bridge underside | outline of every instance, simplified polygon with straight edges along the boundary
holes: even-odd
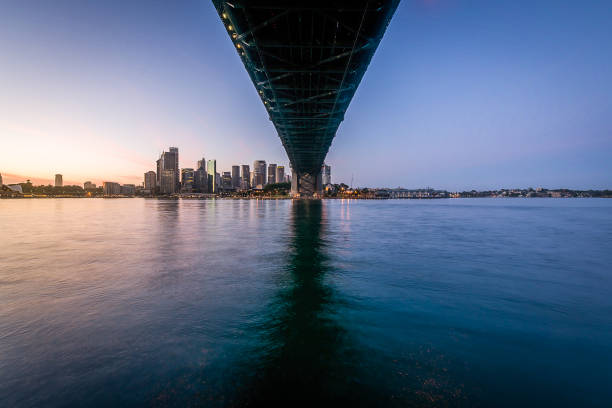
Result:
[[[228,1],[212,0],[257,91],[268,112],[289,157],[294,177],[292,192],[297,195],[312,195],[320,191],[320,169],[341,121],[400,0],[380,0],[376,1],[354,0],[236,0]]]

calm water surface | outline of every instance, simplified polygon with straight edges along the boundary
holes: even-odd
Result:
[[[609,407],[612,400],[612,199],[490,199],[296,202],[288,201],[173,201],[134,199],[0,200],[0,407],[141,406],[269,406],[283,403],[370,406],[492,406]]]

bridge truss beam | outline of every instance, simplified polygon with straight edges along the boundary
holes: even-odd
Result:
[[[229,1],[213,0],[214,5],[270,117],[288,154],[294,176],[298,180],[304,180],[305,191],[317,186],[318,174],[338,128],[377,47],[400,0],[234,0]]]

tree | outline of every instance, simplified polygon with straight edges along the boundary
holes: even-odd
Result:
[[[284,183],[276,183],[268,184],[264,186],[264,193],[266,193],[287,194],[291,187],[291,183],[282,182]]]

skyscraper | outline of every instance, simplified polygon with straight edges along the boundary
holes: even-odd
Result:
[[[205,168],[200,168],[194,171],[194,191],[201,193],[208,193],[208,175]]]
[[[182,169],[181,170],[181,192],[189,193],[193,192],[194,186],[195,171],[191,168],[184,168]]]
[[[265,160],[256,160],[253,165],[252,188],[262,188],[266,183],[266,164]]]
[[[0,188],[3,184],[2,176],[0,173]]]
[[[232,165],[231,178],[231,183],[232,187],[236,189],[240,188],[240,166],[236,165]]]
[[[178,192],[178,185],[176,184],[176,180],[175,176],[176,172],[173,168],[172,170],[162,170],[161,173],[159,189],[161,194],[173,194]]]
[[[326,164],[323,164],[321,171],[322,179],[322,185],[324,186],[328,184],[331,184],[331,166]]]
[[[218,182],[217,179],[216,164],[216,160],[212,159],[214,160],[208,160],[207,168],[208,178],[208,189],[210,193],[217,193],[217,186]]]
[[[268,169],[267,183],[270,184],[274,184],[278,181],[276,181],[276,176],[277,164],[271,164],[273,163],[269,164]]]
[[[157,162],[157,182],[161,189],[163,171],[172,170],[174,173],[174,184],[175,182],[174,192],[178,191],[180,187],[179,159],[178,148],[174,147],[170,147],[168,152],[162,152],[160,158]]]
[[[221,177],[221,185],[224,190],[227,190],[232,188],[232,176],[231,172],[223,172],[222,176]]]
[[[55,177],[55,187],[62,187],[63,185],[63,178],[62,174],[56,174]]]
[[[206,169],[207,163],[204,157],[202,159],[197,161],[197,166],[196,170],[201,169]]]
[[[162,162],[161,155],[160,157],[156,162],[156,184],[158,188],[161,184],[161,176],[162,166]]]
[[[277,166],[276,171],[276,181],[277,183],[281,183],[285,182],[284,166]]]
[[[179,166],[179,157],[178,148],[176,147],[170,147],[169,150],[169,154],[174,154],[175,160],[174,165],[175,177],[175,181],[177,190],[177,192],[180,187]]]
[[[156,173],[153,171],[149,171],[145,173],[144,174],[144,190],[151,194],[155,193],[156,191],[157,184],[156,179]]]
[[[241,181],[241,189],[246,190],[250,188],[250,170],[249,165],[242,165],[241,168],[241,176],[242,174]]]
[[[208,176],[206,168],[207,168],[207,164],[205,158],[201,158],[203,159],[197,161],[197,168],[194,173],[194,191],[201,193],[208,193]]]

